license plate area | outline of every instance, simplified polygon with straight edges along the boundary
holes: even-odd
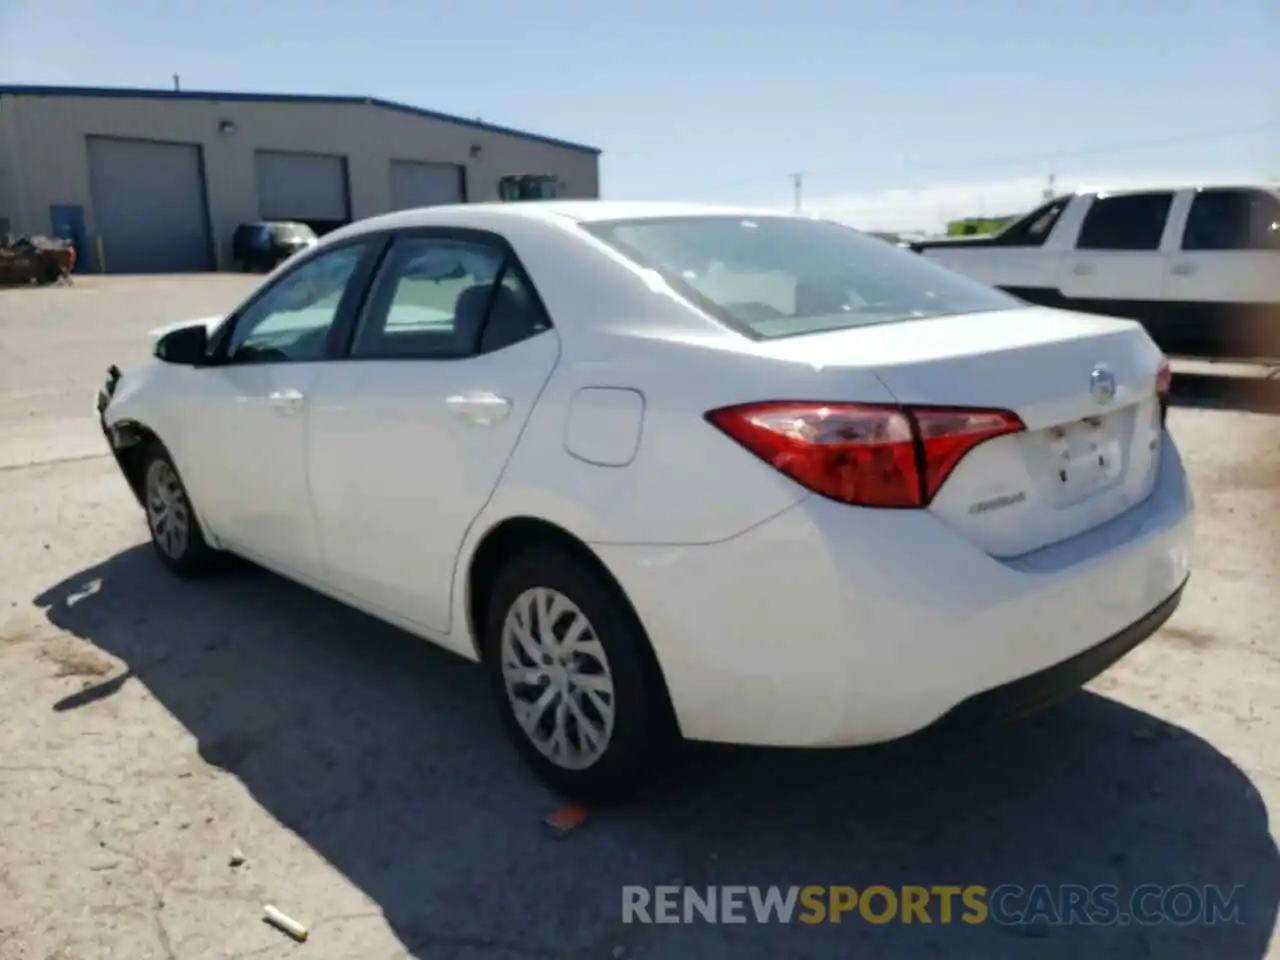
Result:
[[[1056,503],[1062,504],[1078,501],[1110,486],[1119,479],[1123,472],[1122,450],[1118,426],[1113,416],[1096,416],[1045,430],[1045,437],[1048,450],[1049,485]]]

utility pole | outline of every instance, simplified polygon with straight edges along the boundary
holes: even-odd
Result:
[[[790,176],[793,182],[794,204],[794,212],[799,213],[802,208],[802,197],[803,177],[802,173],[797,172]]]
[[[176,73],[172,75],[173,81],[173,87],[174,91],[180,91],[180,76]]]
[[[1056,174],[1051,173],[1048,177],[1047,185],[1043,192],[1042,197],[1045,202],[1051,201],[1054,197],[1056,193]]]

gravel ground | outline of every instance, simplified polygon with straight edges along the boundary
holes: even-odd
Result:
[[[1280,956],[1272,942],[1280,899],[1280,861],[1270,820],[1280,799],[1280,417],[1222,409],[1176,409],[1170,422],[1192,470],[1201,512],[1195,573],[1181,609],[1164,629],[1073,700],[1026,723],[962,739],[921,739],[871,750],[807,754],[697,747],[678,789],[596,817],[558,840],[541,823],[557,802],[528,777],[504,742],[476,668],[273,576],[246,567],[213,581],[185,585],[164,574],[145,542],[145,524],[96,431],[90,407],[106,363],[143,360],[150,326],[231,306],[252,282],[240,277],[82,279],[72,288],[0,292],[0,888],[0,960],[306,957],[359,960],[564,957],[761,958],[788,957],[1203,957],[1218,960]],[[1115,884],[1125,892],[1142,883],[1242,886],[1240,924],[1025,928],[924,924],[623,926],[621,884]],[[259,920],[266,902],[310,924],[311,941],[298,947]]]

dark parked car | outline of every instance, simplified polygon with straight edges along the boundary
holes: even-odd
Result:
[[[265,221],[256,223],[239,225],[233,237],[232,252],[232,264],[234,269],[245,272],[270,270],[295,253],[316,243],[317,237],[314,231],[305,224],[293,222]]]

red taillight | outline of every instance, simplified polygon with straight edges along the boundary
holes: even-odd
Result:
[[[977,445],[989,439],[1025,429],[1019,418],[1008,411],[806,402],[767,402],[724,408],[707,413],[708,420],[760,458],[814,492],[853,505],[879,507],[921,507],[928,504],[959,461]]]
[[[1167,398],[1171,390],[1172,384],[1172,372],[1170,363],[1167,357],[1161,357],[1157,370],[1155,385],[1157,395],[1163,398]]]
[[[1164,425],[1167,420],[1167,416],[1172,384],[1172,371],[1170,362],[1167,357],[1162,356],[1158,365],[1155,382],[1155,389],[1159,406],[1161,424]]]

